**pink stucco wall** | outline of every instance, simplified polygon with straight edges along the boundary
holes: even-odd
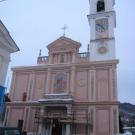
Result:
[[[75,117],[83,122],[85,121],[79,116],[85,116],[89,114],[90,119],[93,125],[91,133],[93,135],[114,135],[114,132],[118,133],[118,125],[116,126],[115,132],[114,130],[114,123],[118,123],[118,108],[117,95],[116,72],[116,65],[118,62],[117,60],[96,62],[91,62],[87,57],[81,58],[78,57],[78,51],[80,44],[69,39],[61,38],[56,41],[48,46],[49,52],[49,57],[45,64],[42,60],[35,66],[23,67],[13,68],[13,78],[10,93],[10,97],[12,102],[7,104],[7,108],[9,109],[9,113],[6,117],[7,121],[7,126],[17,126],[18,120],[23,119],[26,124],[22,128],[28,132],[32,132],[35,130],[34,125],[36,107],[40,106],[38,100],[43,99],[45,94],[50,94],[54,93],[55,89],[56,76],[60,73],[64,74],[66,77],[66,85],[61,87],[65,88],[58,94],[65,93],[72,94],[74,103],[73,104],[73,108],[77,108],[77,111],[75,113]],[[80,125],[83,123],[79,123],[76,125],[78,128],[78,133],[83,134],[85,128],[84,125]],[[26,101],[22,101],[23,92],[27,92],[27,96]],[[64,55],[64,62],[60,63],[60,54]],[[88,53],[84,53],[85,56]]]
[[[100,101],[108,101],[110,99],[109,94],[109,74],[108,70],[107,70],[101,69],[103,70],[98,70],[96,73],[96,80],[97,84],[96,82],[97,90],[97,94],[96,92],[97,98],[97,100]]]
[[[13,127],[17,127],[18,126],[17,123],[18,125],[18,120],[22,120],[23,119],[24,109],[25,108],[20,107],[16,108],[14,107],[10,109],[10,115],[9,113],[10,116],[8,118],[8,126]]]
[[[11,100],[15,101],[19,101],[22,100],[22,96],[25,91],[27,94],[28,88],[29,79],[29,75],[30,74],[26,73],[20,72],[22,73],[18,73],[16,74],[15,83],[13,87],[15,88],[12,89],[13,93]]]
[[[88,75],[87,70],[83,70],[85,71],[80,71],[76,72],[76,76],[75,89],[75,98],[77,101],[81,101],[79,100],[83,101],[87,101],[88,99]]]
[[[37,72],[35,75],[35,77],[33,81],[34,85],[33,83],[34,86],[33,87],[32,100],[36,101],[43,97],[44,93],[45,93],[46,79],[46,72]]]

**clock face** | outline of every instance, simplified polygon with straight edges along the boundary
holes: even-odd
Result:
[[[109,50],[108,45],[106,42],[99,42],[101,43],[97,44],[97,52],[101,55],[102,55],[106,54]]]
[[[102,46],[98,48],[98,52],[101,54],[105,54],[107,52],[107,48],[104,46]]]
[[[98,19],[100,20],[96,20],[96,32],[101,33],[106,32],[108,29],[108,19]]]

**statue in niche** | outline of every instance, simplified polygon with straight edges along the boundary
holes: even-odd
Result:
[[[104,11],[105,9],[105,5],[104,0],[99,0],[97,3],[97,12]]]
[[[65,91],[67,86],[67,75],[63,74],[65,73],[59,73],[61,74],[56,74],[55,78],[54,87],[54,93],[61,93]]]

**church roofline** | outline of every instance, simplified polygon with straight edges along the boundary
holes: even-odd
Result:
[[[64,37],[66,36],[63,36],[59,37],[59,38],[55,40],[46,47],[49,49],[53,46],[58,42],[62,40],[66,40],[64,41],[70,42],[75,45],[76,45],[77,48],[80,48],[81,47],[81,43],[71,39],[72,38]]]

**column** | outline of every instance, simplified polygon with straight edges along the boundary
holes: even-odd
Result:
[[[47,76],[46,87],[45,94],[49,94],[50,84],[51,71],[50,67],[49,69],[48,67]]]
[[[72,110],[72,105],[66,105],[67,109],[67,116],[71,116]]]
[[[42,133],[43,129],[43,127],[42,123],[39,124],[38,133],[42,135],[43,134],[45,133]],[[40,110],[40,116],[43,116],[44,114],[44,109],[45,109],[43,105]]]
[[[71,127],[70,123],[67,123],[66,126],[66,134],[64,135],[71,135],[71,130],[70,125]],[[67,116],[70,117],[72,112],[72,105],[66,105],[67,109]]]
[[[72,96],[74,95],[75,83],[75,76],[76,70],[75,72],[76,68],[75,66],[72,66],[71,71],[71,76],[70,89],[71,87],[70,91]]]
[[[66,125],[66,135],[71,135],[70,128],[70,124],[68,122]]]

